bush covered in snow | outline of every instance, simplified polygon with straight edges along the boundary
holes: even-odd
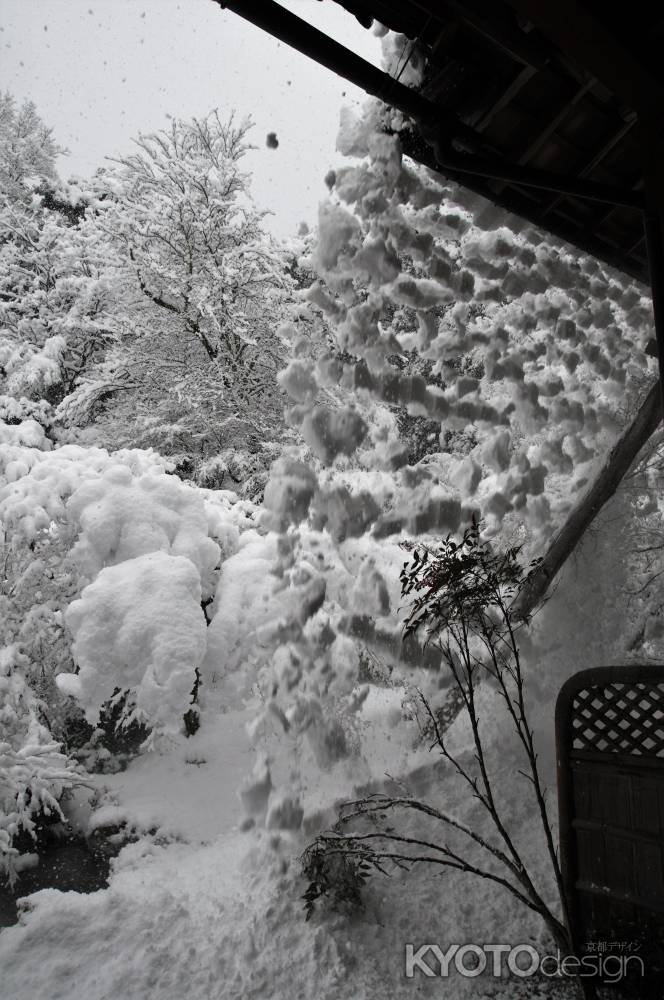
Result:
[[[5,877],[13,884],[20,862],[20,855],[34,849],[40,827],[47,823],[63,818],[60,803],[63,793],[82,781],[82,776],[73,762],[64,754],[43,723],[44,709],[27,684],[22,673],[26,666],[26,658],[15,645],[0,647],[0,884]]]

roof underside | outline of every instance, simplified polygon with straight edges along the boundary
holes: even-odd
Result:
[[[579,22],[570,20],[568,28],[563,20],[545,33],[523,16],[523,8],[537,10],[536,0],[336,0],[368,27],[375,20],[413,41],[404,45],[403,64],[414,44],[422,47],[427,61],[420,92],[441,108],[441,118],[449,119],[450,113],[477,136],[476,154],[498,161],[553,173],[568,181],[590,181],[626,191],[640,191],[643,187],[643,152],[633,91],[649,89],[655,102],[664,91],[664,64],[660,58],[664,36],[664,16],[656,5],[633,0],[626,18],[624,3],[590,0],[573,6],[580,16],[590,15],[606,34],[606,47],[598,37],[591,60],[579,56]],[[443,167],[443,173],[474,189],[499,204],[647,283],[648,267],[642,212],[637,208],[613,205],[522,185],[462,174]],[[401,135],[405,152],[440,170],[432,150],[415,131]],[[613,40],[627,62],[620,66],[613,57]],[[635,69],[630,80],[630,59]]]

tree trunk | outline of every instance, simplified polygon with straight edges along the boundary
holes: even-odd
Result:
[[[633,420],[623,432],[611,451],[603,467],[588,491],[576,505],[549,547],[541,562],[531,574],[524,589],[512,608],[520,618],[527,618],[538,605],[555,577],[605,503],[612,497],[644,445],[656,429],[662,419],[662,399],[660,385],[658,380],[653,385]]]

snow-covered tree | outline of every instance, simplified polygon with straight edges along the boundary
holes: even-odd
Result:
[[[65,755],[44,724],[44,704],[36,698],[34,692],[26,682],[21,668],[26,666],[24,656],[16,645],[0,646],[0,885],[6,880],[13,884],[19,866],[21,853],[29,853],[36,841],[40,825],[64,818],[59,803],[64,792],[81,782],[81,774],[74,762]]]
[[[282,403],[275,379],[284,351],[276,331],[290,285],[286,256],[262,229],[263,214],[250,201],[247,175],[239,168],[247,147],[248,121],[222,120],[216,111],[203,119],[173,120],[168,130],[138,137],[135,152],[98,173],[96,180],[95,224],[103,239],[110,240],[118,260],[114,278],[125,326],[120,341],[72,401],[96,407],[112,423],[123,426],[123,443],[157,445],[170,453],[209,456],[231,447],[257,449],[260,441],[272,439],[281,419]]]
[[[35,417],[48,427],[55,419],[54,407],[76,388],[79,378],[88,366],[102,356],[112,336],[108,284],[103,275],[108,265],[108,252],[82,223],[84,209],[81,193],[75,186],[62,184],[56,176],[54,163],[58,148],[32,105],[27,103],[18,111],[8,95],[0,103],[0,174],[3,183],[0,210],[0,387],[2,412],[7,418]]]
[[[10,205],[5,207],[4,218],[7,229],[11,215],[11,236],[0,249],[3,271],[0,287],[0,348],[4,382],[3,393],[16,399],[44,400],[55,407],[74,391],[86,370],[103,355],[114,337],[109,283],[105,276],[105,255],[83,224],[72,225],[57,212],[45,209],[38,203],[32,211],[20,211]]]
[[[0,196],[2,201],[25,202],[29,197],[30,185],[55,179],[55,159],[61,151],[52,137],[52,130],[45,125],[37,113],[35,105],[28,100],[18,108],[15,99],[8,93],[0,94]]]

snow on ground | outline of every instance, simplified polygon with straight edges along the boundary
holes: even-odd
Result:
[[[111,1000],[163,1000],[267,997],[312,1000],[375,1000],[379,997],[441,996],[440,980],[405,980],[403,973],[404,941],[467,941],[477,935],[478,916],[500,939],[522,940],[521,916],[505,903],[503,894],[478,884],[470,895],[458,878],[443,879],[423,870],[389,880],[376,879],[369,892],[365,912],[348,920],[339,914],[304,922],[301,881],[294,858],[303,847],[303,841],[261,833],[257,844],[251,834],[228,833],[209,845],[173,844],[160,848],[146,841],[124,848],[108,890],[86,895],[45,890],[30,897],[18,927],[6,929],[0,936],[0,961],[3,971],[3,1000]],[[457,981],[443,994],[451,998],[497,996],[490,982],[479,988],[475,980]]]
[[[217,996],[244,998],[265,995],[268,977],[279,972],[276,961],[282,966],[282,986],[286,990],[290,963],[297,945],[304,952],[298,926],[292,919],[270,928],[277,938],[264,942],[263,914],[270,902],[265,885],[260,885],[262,871],[248,872],[243,839],[239,835],[223,837],[212,846],[193,849],[188,845],[172,845],[164,849],[142,844],[124,851],[108,890],[87,896],[45,890],[32,896],[24,924],[2,934],[3,995],[6,1000],[96,998],[179,1000],[185,996],[194,1000]],[[269,960],[256,970],[256,954],[268,944]],[[311,947],[317,935],[312,928],[308,943]],[[297,906],[295,899],[285,904],[286,911]]]
[[[125,772],[95,775],[89,778],[101,803],[89,817],[88,828],[92,829],[124,823],[141,831],[153,830],[156,837],[181,840],[191,843],[207,843],[235,828],[242,819],[241,803],[235,794],[240,780],[253,764],[254,753],[244,728],[256,710],[249,709],[225,714],[211,720],[191,738],[178,740],[167,753],[147,753],[134,760]],[[91,807],[79,806],[78,817],[84,817]]]
[[[312,836],[237,830],[242,814],[235,788],[253,760],[244,728],[251,709],[225,715],[198,734],[161,755],[155,753],[136,759],[124,773],[98,776],[94,782],[107,789],[100,808],[91,815],[89,827],[126,821],[129,827],[153,831],[120,852],[108,890],[86,895],[45,890],[27,898],[19,925],[0,934],[0,965],[3,970],[3,1000],[111,1000],[163,1000],[266,997],[326,1000],[428,997],[441,996],[441,980],[404,979],[404,943],[409,941],[450,943],[476,939],[480,913],[482,931],[492,939],[522,940],[524,918],[499,889],[477,882],[469,894],[465,879],[424,870],[371,880],[364,912],[352,917],[321,912],[306,924],[301,896],[305,888],[296,859]],[[413,790],[439,802],[445,788],[442,765],[423,746],[413,753],[414,726],[395,722],[402,689],[373,690],[363,709],[362,752],[316,780],[313,762],[304,751],[299,775],[305,812],[315,822],[316,812],[363,786],[384,787],[385,770],[408,779]],[[480,990],[476,980],[457,980],[443,995],[452,998],[500,996],[489,981]],[[464,792],[448,787],[446,807],[464,810]],[[510,760],[504,766],[504,783],[511,784]],[[531,927],[527,939],[532,944],[540,929]],[[276,760],[275,781],[280,779],[280,762]],[[274,740],[267,739],[264,746],[274,750]],[[163,843],[170,837],[185,842]]]
[[[146,842],[127,847],[119,857],[109,889],[86,896],[45,890],[30,897],[19,925],[0,934],[0,962],[3,972],[3,1000],[181,1000],[272,998],[302,1000],[405,1000],[412,997],[481,998],[538,995],[518,992],[517,985],[455,978],[448,986],[435,979],[405,980],[403,958],[405,941],[447,943],[477,939],[481,922],[480,940],[523,940],[523,918],[501,893],[479,882],[469,894],[465,878],[441,878],[423,869],[408,876],[372,880],[364,912],[349,919],[337,913],[305,922],[301,895],[303,887],[294,859],[304,842],[279,835],[229,833],[209,845],[173,844],[161,848]],[[537,931],[528,931],[526,943],[537,944]]]

